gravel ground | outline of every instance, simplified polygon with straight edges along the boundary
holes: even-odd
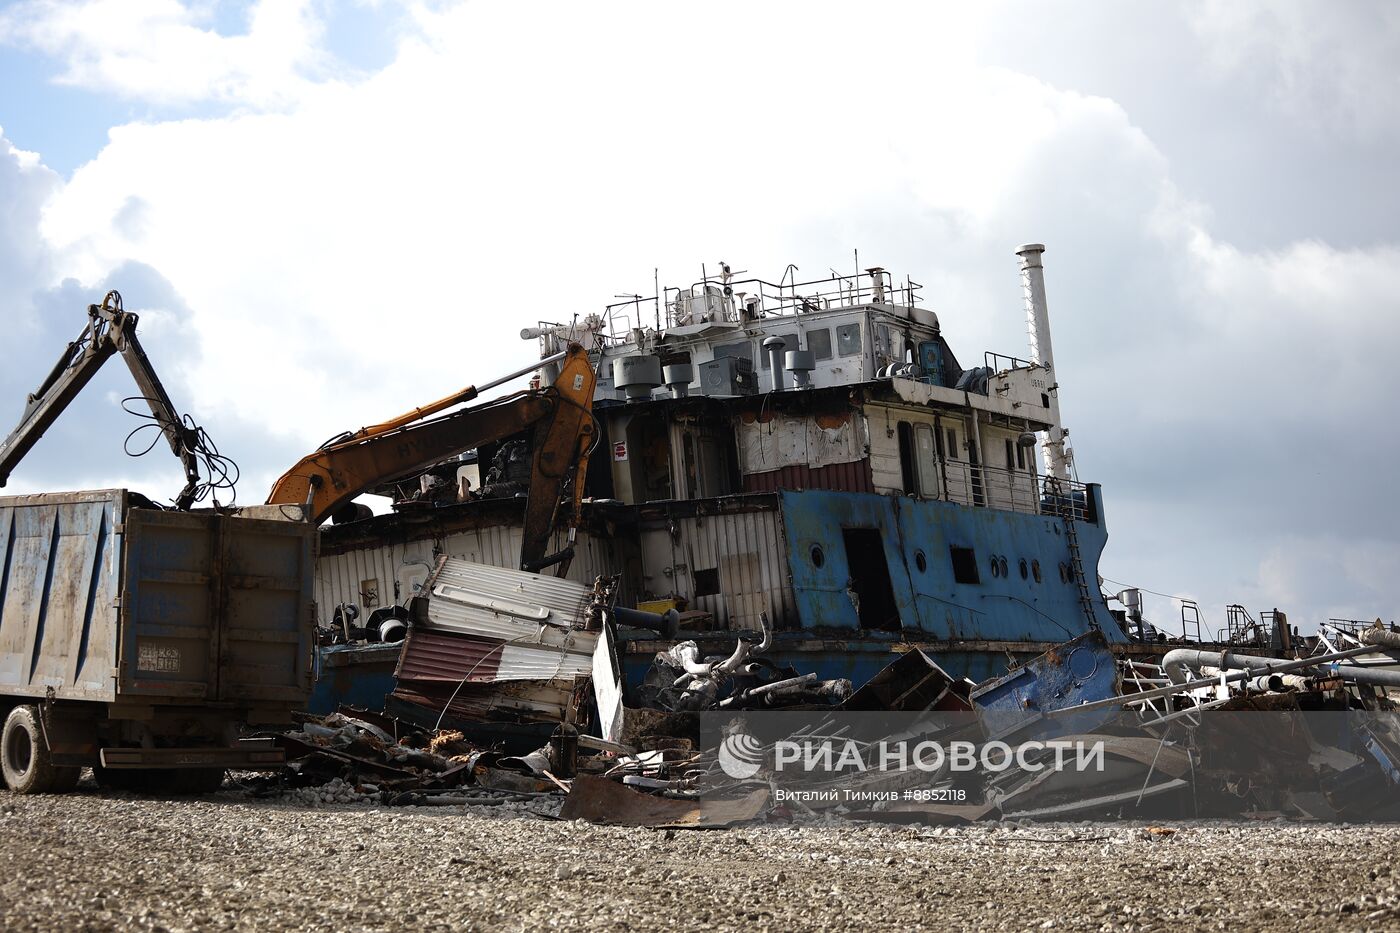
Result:
[[[665,831],[600,827],[487,808],[384,808],[361,803],[308,805],[305,797],[256,800],[235,789],[200,798],[156,799],[99,791],[86,783],[75,795],[19,797],[0,791],[0,926],[7,930],[389,930],[587,928],[775,929],[904,928],[1147,930],[1170,929],[1400,929],[1400,866],[1392,868],[1400,826],[1331,826],[1272,823],[1177,823],[1172,835],[1154,835],[1145,824],[993,824],[957,829],[841,824],[772,825],[721,831]]]

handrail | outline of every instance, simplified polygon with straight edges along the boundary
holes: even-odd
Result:
[[[916,306],[922,286],[908,277],[898,284],[887,270],[876,269],[856,274],[841,274],[800,282],[773,283],[761,278],[728,279],[707,275],[687,288],[664,287],[659,295],[647,296],[635,295],[623,296],[626,300],[604,305],[604,319],[608,322],[611,340],[618,341],[628,338],[628,330],[619,331],[615,323],[621,318],[627,329],[642,325],[641,307],[647,302],[664,307],[664,327],[675,327],[684,322],[689,310],[683,305],[690,300],[709,304],[707,299],[719,301],[722,321],[738,324],[759,317],[783,317],[838,307],[854,307],[866,304],[881,303],[907,307]],[[633,308],[632,315],[619,313],[621,308]]]

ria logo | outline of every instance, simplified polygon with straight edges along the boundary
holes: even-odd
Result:
[[[753,777],[761,769],[763,761],[763,746],[756,738],[745,733],[737,732],[729,735],[723,740],[718,753],[718,761],[721,769],[727,776],[737,779],[745,779]]]

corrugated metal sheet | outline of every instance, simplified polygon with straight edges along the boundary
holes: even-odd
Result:
[[[509,569],[518,566],[521,535],[519,527],[502,525],[455,533],[437,538],[430,536],[409,540],[387,540],[375,546],[351,549],[317,559],[316,584],[318,611],[328,621],[337,605],[348,603],[358,604],[364,615],[378,607],[406,603],[422,587],[441,555]],[[589,584],[599,575],[616,573],[609,542],[581,532],[567,579]]]
[[[428,617],[433,628],[509,641],[541,636],[557,639],[582,622],[591,594],[590,588],[569,580],[444,557],[429,584]]]
[[[690,608],[712,613],[721,627],[739,630],[760,630],[759,613],[765,610],[776,628],[796,626],[797,616],[788,575],[785,538],[780,513],[775,509],[757,509],[726,514],[677,516],[660,525],[648,523],[642,530],[643,589],[655,598],[673,594],[687,598]],[[696,584],[718,583],[718,592],[700,592],[708,587]]]
[[[580,632],[567,649],[536,645],[513,643],[417,627],[407,638],[396,675],[402,680],[427,680],[451,682],[490,683],[511,680],[548,680],[563,676],[571,677],[591,671],[596,634]]]
[[[579,630],[592,591],[572,581],[444,557],[429,582],[428,626],[414,626],[405,642],[396,673],[398,683],[393,696],[403,702],[439,711],[451,701],[450,715],[467,718],[546,721],[562,719],[576,676],[591,673],[597,634]]]
[[[778,492],[784,490],[822,490],[852,492],[875,492],[870,462],[867,458],[855,462],[830,464],[820,467],[798,466],[788,466],[781,469],[744,475],[744,492]]]

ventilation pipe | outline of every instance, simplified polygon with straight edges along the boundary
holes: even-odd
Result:
[[[672,393],[673,398],[684,398],[688,396],[689,384],[694,378],[692,365],[688,363],[675,363],[663,366],[663,376],[665,383]]]
[[[815,357],[813,351],[795,350],[788,350],[785,355],[786,369],[792,372],[793,376],[794,387],[800,389],[811,388],[811,383],[810,373],[815,369]]]
[[[1127,619],[1134,624],[1139,641],[1145,640],[1145,635],[1143,613],[1143,606],[1141,592],[1135,588],[1130,588],[1122,591],[1118,594],[1118,599],[1125,608]]]
[[[772,391],[783,391],[785,387],[784,369],[783,365],[786,342],[781,336],[772,336],[762,341],[762,347],[769,357],[772,382]]]
[[[1031,362],[1044,366],[1048,371],[1052,385],[1047,389],[1050,427],[1044,446],[1044,462],[1047,475],[1063,480],[1069,480],[1068,456],[1064,443],[1065,432],[1060,424],[1059,402],[1054,365],[1041,255],[1045,250],[1044,244],[1027,244],[1018,248],[1016,253],[1020,258],[1020,269],[1026,309]]]
[[[662,385],[662,376],[660,358],[652,355],[638,354],[616,358],[613,362],[614,386],[624,391],[629,401],[645,400],[651,396],[652,390]]]

